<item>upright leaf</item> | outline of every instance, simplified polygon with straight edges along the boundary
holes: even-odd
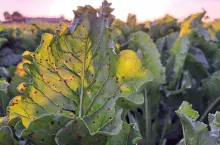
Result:
[[[182,25],[182,27],[180,33],[180,37],[181,37],[186,34],[187,34],[193,29],[200,28],[201,24],[201,21],[204,16],[205,16],[206,12],[205,11],[201,13],[194,14],[190,16],[186,19],[185,20]]]
[[[171,89],[177,89],[174,87],[178,87],[175,85],[177,85],[184,67],[185,60],[187,56],[190,46],[190,42],[189,37],[190,36],[186,35],[175,41],[175,42],[172,49],[170,51],[171,56],[168,62],[167,69],[166,67],[166,72],[168,77],[167,78],[168,83],[169,81],[168,88]]]
[[[120,132],[122,125],[121,114],[123,109],[133,108],[143,104],[144,99],[141,90],[146,83],[153,80],[152,73],[144,68],[141,61],[133,50],[124,50],[118,55],[114,53],[115,45],[111,35],[113,31],[111,27],[114,17],[111,13],[113,10],[108,2],[104,1],[101,8],[98,11],[90,6],[78,7],[77,11],[74,11],[75,15],[72,25],[68,27],[64,24],[60,24],[55,36],[46,32],[42,36],[41,44],[34,53],[26,52],[23,55],[25,59],[29,60],[32,64],[25,64],[24,68],[27,73],[32,78],[30,84],[24,83],[20,84],[18,88],[23,95],[15,97],[10,103],[8,110],[8,119],[10,120],[20,115],[23,125],[27,128],[31,126],[31,122],[46,114],[62,114],[82,121],[89,131],[89,135],[103,134],[108,135],[114,135]]]
[[[136,32],[131,35],[129,44],[129,48],[136,49],[139,54],[139,56],[141,59],[146,70],[147,69],[148,69],[153,73],[154,77],[154,82],[150,84],[149,89],[151,91],[151,95],[149,94],[152,98],[150,100],[150,104],[153,106],[158,105],[159,101],[160,101],[159,86],[164,83],[165,79],[164,68],[161,63],[160,56],[160,54],[157,49],[156,46],[149,36],[146,33],[142,32]]]
[[[201,122],[196,121],[196,120],[199,116],[198,112],[192,109],[192,107],[189,103],[184,101],[180,107],[176,112],[181,121],[183,129],[184,139],[184,144],[187,145],[218,145],[219,141],[218,143],[219,133],[217,133],[215,132],[217,127],[218,127],[218,123],[216,122],[215,117],[210,115],[211,132],[208,131],[207,125]],[[215,125],[215,126],[212,125],[216,124]]]

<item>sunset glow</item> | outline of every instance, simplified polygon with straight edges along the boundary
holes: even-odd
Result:
[[[216,18],[218,13],[219,13],[220,1],[216,0],[134,0],[108,0],[113,3],[112,6],[115,10],[113,13],[116,17],[126,21],[127,14],[132,13],[136,14],[139,21],[142,21],[156,18],[161,17],[167,13],[169,13],[177,18],[181,18],[186,16],[192,13],[200,11],[204,8],[207,10],[208,14],[211,18]],[[59,0],[19,0],[19,4],[17,0],[8,0],[1,3],[3,3],[0,7],[0,20],[4,20],[3,13],[4,11],[8,11],[11,13],[16,10],[20,12],[26,16],[41,16],[58,17],[62,15],[68,19],[72,19],[74,15],[73,16],[72,10],[75,9],[79,5],[83,6],[83,5],[87,4],[91,5],[96,8],[100,6],[102,0],[67,0],[63,1]]]

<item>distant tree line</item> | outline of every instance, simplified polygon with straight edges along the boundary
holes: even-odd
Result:
[[[25,18],[22,14],[17,11],[13,12],[12,15],[8,12],[6,12],[8,11],[4,12],[4,15],[3,13],[6,22],[25,22]]]

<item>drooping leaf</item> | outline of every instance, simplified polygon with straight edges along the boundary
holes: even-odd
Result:
[[[16,130],[17,135],[21,135],[21,137],[26,139],[34,144],[43,145],[56,145],[55,140],[56,133],[62,128],[70,121],[71,121],[71,118],[66,117],[62,115],[54,115],[50,114],[48,115],[44,115],[39,118],[35,120],[30,123],[27,129],[22,128],[22,123],[21,125],[19,121],[17,125],[16,123]],[[21,130],[23,131],[21,133],[20,130]]]
[[[89,130],[86,124],[83,120],[79,118],[75,118],[75,119],[66,124],[66,126],[57,133],[56,138],[56,143],[59,145],[71,145],[75,144],[80,145],[104,145],[107,140],[107,138],[106,136],[101,134],[97,134],[92,136],[89,132]]]

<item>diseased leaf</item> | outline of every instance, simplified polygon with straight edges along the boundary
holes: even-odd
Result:
[[[26,139],[34,144],[45,145],[56,145],[55,140],[56,133],[62,128],[70,121],[71,121],[71,118],[66,117],[62,115],[55,115],[49,114],[51,115],[44,115],[37,119],[31,122],[28,127],[21,132],[21,137]],[[17,134],[18,136],[20,133],[18,131],[23,128],[22,127],[19,121],[19,124],[16,124]]]
[[[120,54],[115,54],[115,43],[112,37],[114,30],[110,27],[115,16],[111,15],[112,9],[107,1],[104,1],[101,8],[98,11],[90,6],[80,7],[75,12],[75,18],[72,23],[68,28],[64,23],[59,25],[56,35],[45,33],[42,36],[41,44],[35,52],[30,52],[26,51],[23,55],[24,59],[28,60],[32,63],[26,63],[24,66],[25,71],[31,78],[30,83],[23,83],[18,86],[18,89],[23,95],[15,97],[10,103],[8,110],[8,119],[10,120],[18,116],[21,117],[22,123],[28,131],[22,131],[22,137],[27,138],[31,131],[39,131],[31,128],[46,114],[62,114],[67,117],[71,117],[74,120],[81,120],[82,126],[86,126],[89,138],[92,140],[96,134],[101,134],[106,136],[119,134],[122,126],[121,114],[123,109],[134,108],[144,103],[143,95],[141,92],[142,88],[149,82],[153,81],[153,75],[142,63],[135,52],[131,50],[125,50],[120,52]],[[48,144],[54,144],[51,137],[47,141],[45,137],[51,134],[46,130],[41,133],[35,133]],[[33,141],[43,144],[43,142],[34,138]],[[71,141],[79,141],[75,138],[72,138]],[[38,127],[44,123],[39,123]]]
[[[66,126],[57,133],[56,138],[56,143],[59,145],[74,145],[72,144],[81,145],[104,145],[107,140],[107,137],[104,135],[100,134],[90,135],[89,130],[85,123],[82,119],[78,118],[75,118],[75,119],[66,124]]]

